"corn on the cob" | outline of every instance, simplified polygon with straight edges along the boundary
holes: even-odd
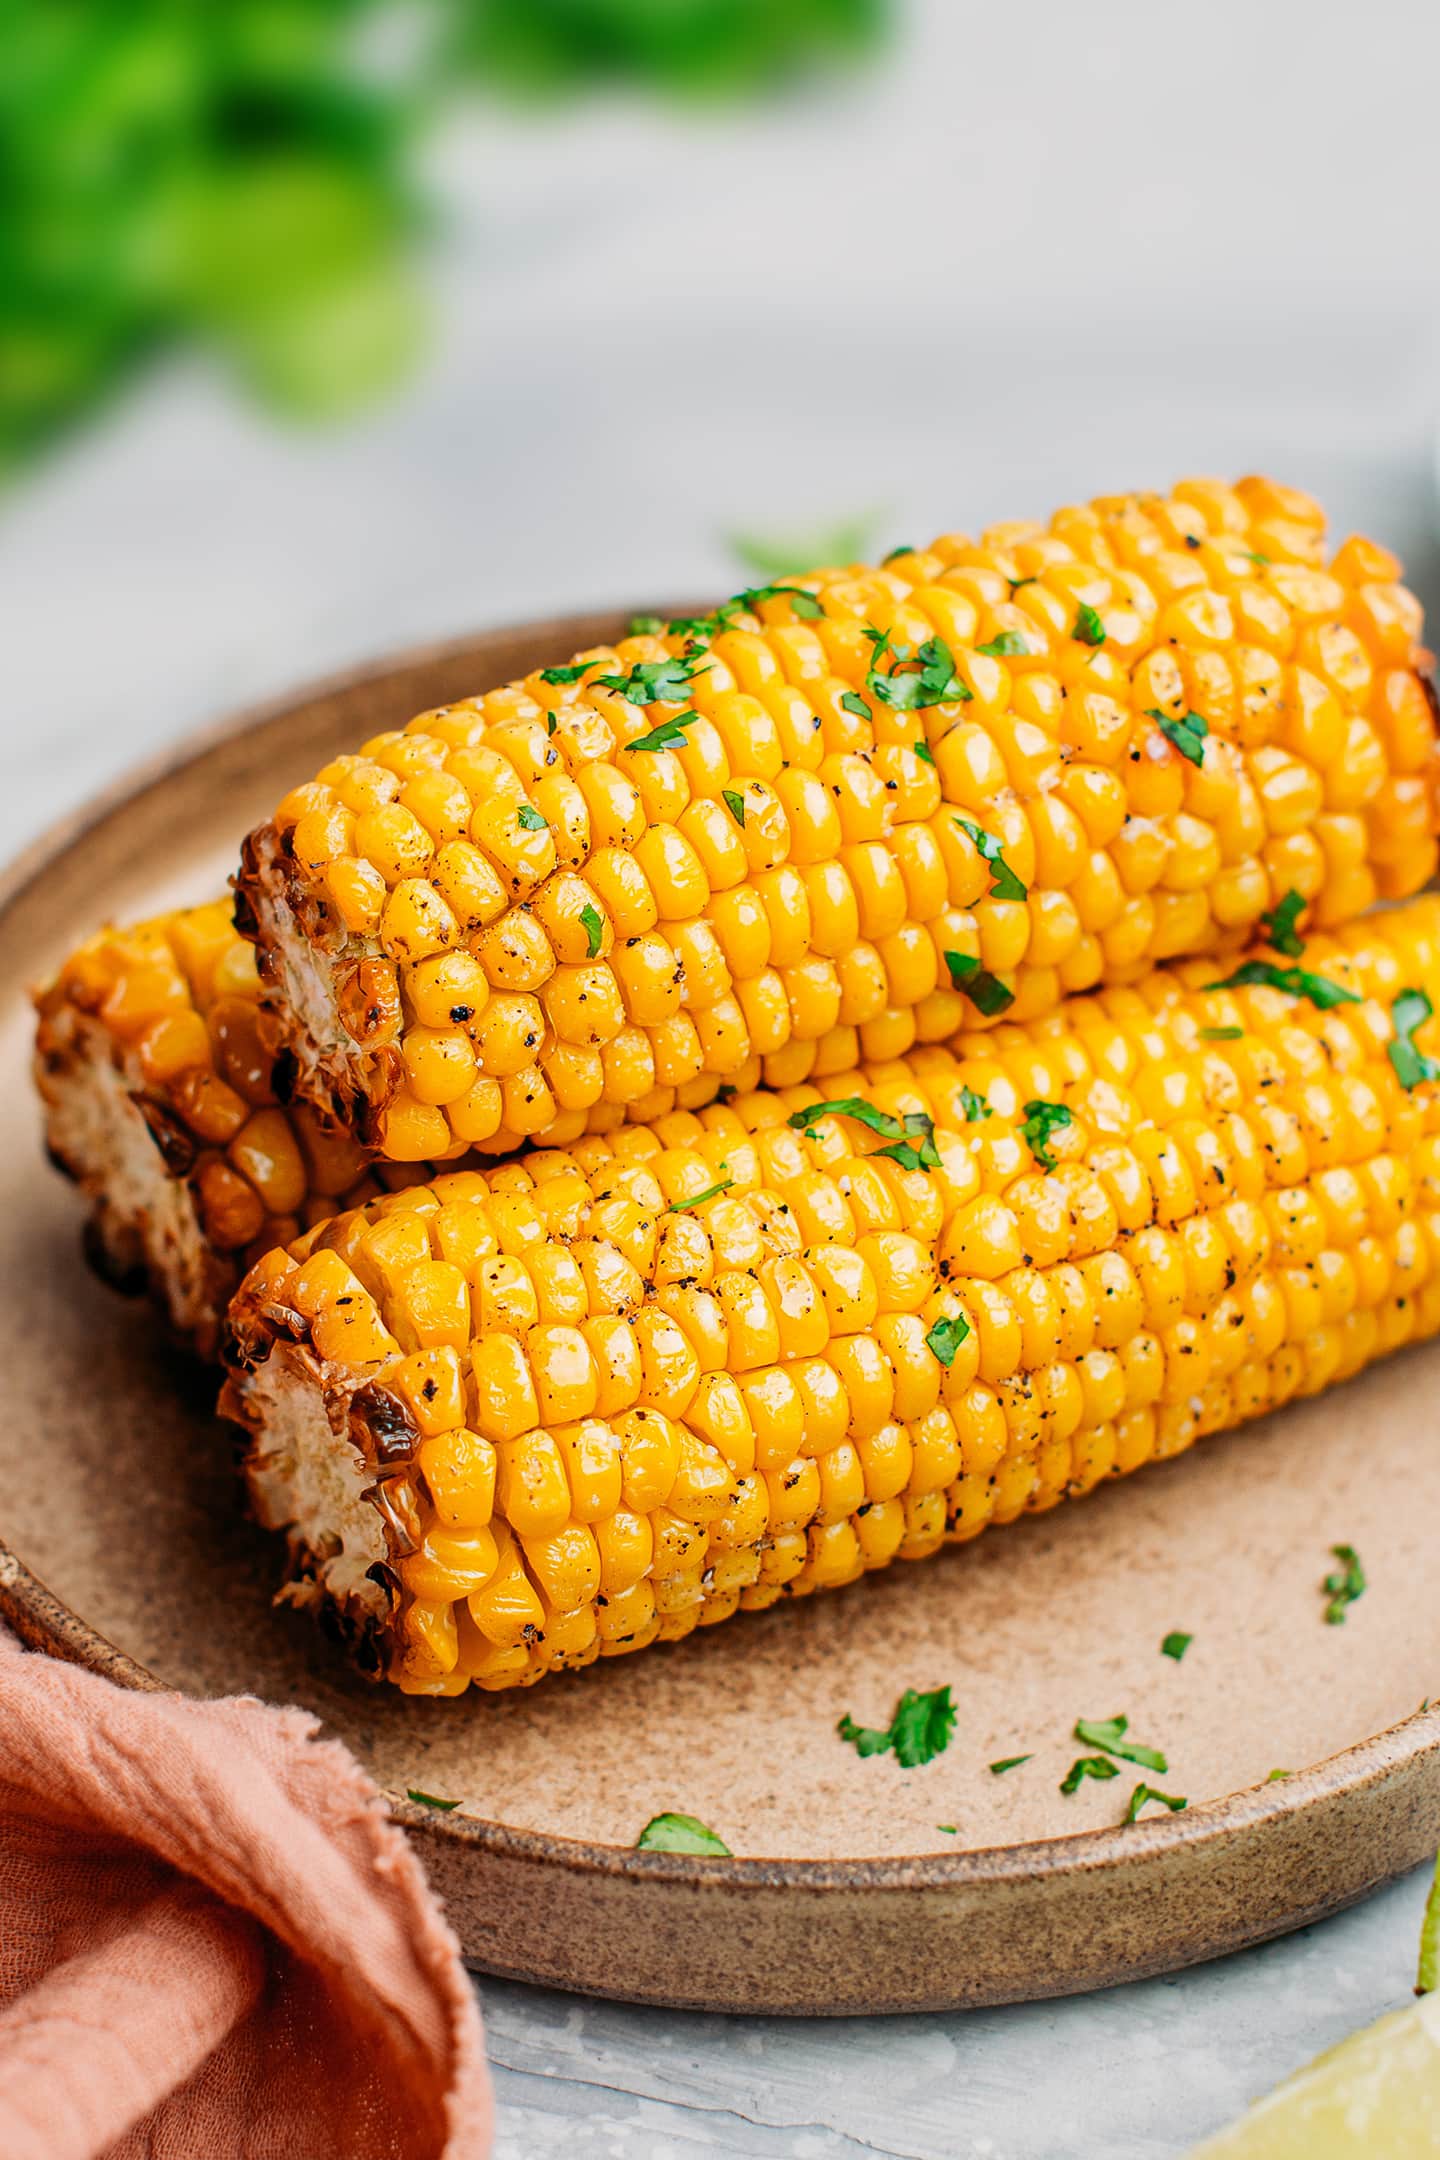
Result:
[[[303,1095],[391,1159],[449,1159],[475,1144],[499,1153],[540,1134],[556,1142],[711,1099],[719,1083],[787,1085],[948,1038],[977,1017],[1027,1019],[1101,980],[1129,981],[1158,959],[1235,945],[1292,888],[1325,926],[1421,887],[1436,864],[1434,706],[1418,669],[1420,613],[1385,550],[1353,538],[1322,568],[1322,513],[1298,492],[1257,480],[1182,483],[1171,497],[1116,497],[987,533],[766,589],[695,624],[670,626],[416,720],[331,763],[248,839],[238,893]]]
[[[209,1356],[228,1300],[250,1261],[342,1207],[356,1206],[382,1189],[353,1140],[323,1131],[310,1111],[281,1107],[274,1088],[271,1057],[259,1038],[259,986],[252,949],[234,930],[229,902],[217,901],[123,929],[107,927],[78,949],[37,997],[36,1079],[46,1106],[46,1137],[52,1157],[80,1186],[90,1205],[85,1247],[97,1271],[120,1286],[147,1287],[176,1330]]]
[[[1251,960],[1222,988],[1214,961],[1189,961],[1016,1023],[815,1086],[745,1095],[479,1173],[455,1173],[339,1217],[255,1266],[232,1306],[225,1410],[248,1428],[250,1489],[262,1520],[289,1533],[297,1597],[336,1607],[370,1663],[413,1692],[506,1688],[828,1586],[1050,1505],[1355,1372],[1378,1355],[1440,1329],[1440,1084],[1439,900],[1427,897],[1306,945],[1300,965]]]

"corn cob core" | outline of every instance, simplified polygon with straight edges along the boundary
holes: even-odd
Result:
[[[1417,669],[1420,613],[1389,553],[1353,538],[1322,566],[1323,516],[1306,495],[1253,479],[1183,482],[1170,497],[1123,497],[896,556],[879,569],[827,570],[664,636],[643,635],[414,721],[333,762],[248,840],[238,890],[302,1093],[392,1159],[451,1158],[473,1144],[499,1152],[540,1134],[556,1142],[708,1101],[719,1081],[784,1086],[948,1039],[979,1016],[1024,1020],[1103,980],[1126,981],[1172,955],[1228,949],[1293,888],[1323,927],[1421,887],[1436,865],[1434,707]]]
[[[344,1206],[356,1206],[382,1189],[353,1139],[326,1131],[307,1108],[282,1108],[273,1085],[272,1057],[261,1040],[255,951],[234,929],[229,902],[220,900],[125,928],[106,927],[72,954],[37,998],[36,1079],[46,1106],[46,1136],[55,1160],[81,1185],[92,1205],[86,1243],[96,1266],[112,1280],[145,1280],[173,1325],[205,1354],[212,1352],[225,1306],[249,1263]]]
[[[1440,1329],[1440,1094],[1422,1057],[1440,1035],[1426,1020],[1405,1072],[1391,1060],[1393,1001],[1411,987],[1440,1003],[1440,901],[1427,898],[1306,946],[1304,963],[1356,999],[1325,1009],[1273,985],[1208,989],[1215,963],[1192,962],[1077,1000],[1043,1021],[1007,1024],[841,1079],[825,1091],[915,1122],[898,1144],[841,1111],[797,1131],[793,1116],[821,1099],[812,1085],[746,1095],[482,1173],[453,1174],[339,1217],[254,1269],[234,1304],[226,1409],[251,1429],[249,1476],[262,1519],[289,1528],[305,1590],[343,1605],[372,1662],[416,1693],[506,1688],[816,1590],[1037,1510],[1356,1371],[1383,1352]]]

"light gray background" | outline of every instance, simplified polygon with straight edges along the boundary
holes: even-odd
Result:
[[[700,116],[626,102],[537,117],[471,109],[437,148],[436,337],[423,375],[383,412],[335,434],[294,434],[260,420],[194,361],[155,374],[9,499],[0,513],[0,854],[138,758],[227,707],[403,642],[557,609],[728,590],[737,582],[727,532],[804,528],[871,511],[880,546],[1192,472],[1267,469],[1321,493],[1341,530],[1362,526],[1399,547],[1431,608],[1440,600],[1431,439],[1438,398],[1434,113],[1440,11],[1427,2],[1093,0],[1086,8],[917,0],[885,65],[744,115]],[[735,2153],[812,2160],[856,2153],[1025,2160],[1176,2156],[1289,2068],[1407,1995],[1424,1886],[1413,1879],[1322,1928],[1221,1965],[1087,2000],[960,2017],[792,2024],[624,2010],[496,1984],[483,1990],[500,2093],[502,2160]]]

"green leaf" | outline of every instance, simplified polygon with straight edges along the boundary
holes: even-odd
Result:
[[[1079,603],[1076,618],[1071,634],[1075,639],[1091,647],[1099,647],[1105,642],[1106,634],[1102,620],[1097,611],[1089,604]]]
[[[731,534],[730,547],[742,563],[765,576],[784,578],[823,565],[848,565],[863,558],[876,521],[873,512],[804,533],[782,534]]]
[[[976,1122],[990,1118],[994,1114],[986,1099],[974,1091],[966,1084],[962,1084],[959,1093],[959,1099],[964,1118],[968,1122]]]
[[[942,1833],[954,1836],[958,1834],[957,1826],[953,1825],[940,1825],[936,1824],[936,1829]]]
[[[552,710],[545,713],[547,734],[553,737],[558,725],[556,713]]]
[[[1189,762],[1198,767],[1204,764],[1204,744],[1209,734],[1208,722],[1201,716],[1189,711],[1182,717],[1172,716],[1157,708],[1148,708],[1145,715],[1155,720],[1168,740]]]
[[[977,957],[946,950],[944,956],[954,987],[963,991],[986,1017],[992,1017],[1004,1011],[1014,1000],[1014,992],[1009,989],[991,972],[983,968]]]
[[[1402,1086],[1410,1091],[1422,1082],[1440,1079],[1440,1063],[1420,1051],[1414,1040],[1415,1030],[1433,1015],[1431,1001],[1424,991],[1409,988],[1398,995],[1392,1005],[1392,1024],[1395,1038],[1387,1045],[1388,1057]]]
[[[1062,1794],[1073,1795],[1086,1778],[1100,1781],[1116,1778],[1119,1774],[1115,1764],[1102,1754],[1077,1758],[1058,1787]]]
[[[947,1370],[951,1367],[961,1345],[971,1332],[968,1321],[961,1315],[943,1316],[932,1325],[925,1338],[927,1346]]]
[[[1028,656],[1032,650],[1021,634],[1012,630],[1001,631],[993,640],[976,647],[977,652],[990,657],[1005,658],[1016,656]]]
[[[895,1709],[890,1726],[884,1730],[857,1726],[847,1713],[839,1722],[837,1730],[863,1757],[891,1751],[903,1769],[926,1765],[948,1747],[953,1733],[956,1715],[949,1685],[925,1693],[906,1689]]]
[[[667,1811],[650,1819],[636,1840],[635,1849],[696,1855],[728,1856],[731,1851],[715,1833],[693,1816]]]
[[[709,1187],[688,1199],[678,1200],[669,1204],[668,1212],[681,1212],[696,1208],[731,1190],[736,1182],[734,1178],[728,1178]]]
[[[580,681],[595,663],[589,662],[548,668],[541,671],[539,679],[549,685],[568,685]]]
[[[603,921],[598,911],[591,905],[587,903],[580,911],[579,919],[587,934],[588,957],[594,959],[599,952],[603,938]]]
[[[743,796],[737,791],[730,789],[722,789],[722,798],[738,825],[743,828],[745,824],[745,806]]]
[[[701,715],[692,711],[664,719],[651,731],[635,738],[623,746],[627,751],[650,752],[685,747],[684,729],[698,721]]]
[[[1038,582],[1038,576],[1034,574],[1017,579],[1011,579],[1007,580],[1012,598],[1014,593],[1031,583]]]
[[[990,895],[1000,900],[1017,901],[1026,899],[1028,889],[1005,860],[1002,850],[1003,843],[981,827],[957,815],[954,821],[968,836],[991,871]]]
[[[918,552],[914,547],[907,543],[896,546],[881,557],[881,567],[885,567],[900,557]]]
[[[857,1097],[848,1097],[813,1104],[791,1113],[787,1121],[791,1127],[807,1132],[824,1117],[833,1115],[853,1118],[893,1144],[875,1152],[893,1158],[905,1168],[929,1170],[940,1167],[940,1159],[933,1142],[933,1122],[925,1113],[907,1113],[902,1120]]]
[[[1162,1654],[1178,1663],[1183,1659],[1194,1638],[1192,1634],[1179,1631],[1172,1631],[1165,1636],[1161,1644]]]
[[[953,701],[970,701],[973,694],[958,673],[950,648],[938,637],[927,638],[911,656],[908,647],[894,645],[888,635],[866,625],[865,634],[872,642],[872,662],[866,678],[866,690],[894,711],[916,711]],[[888,651],[893,662],[890,673],[879,673],[879,663]]]
[[[1169,1768],[1163,1752],[1133,1743],[1124,1737],[1128,1728],[1128,1719],[1121,1714],[1106,1720],[1078,1719],[1074,1729],[1074,1736],[1084,1744],[1101,1750],[1105,1753],[1162,1773]]]
[[[1294,1772],[1285,1768],[1272,1768],[1267,1774],[1266,1782],[1282,1781],[1292,1776]]]
[[[1440,1856],[1438,1856],[1422,1922],[1415,1991],[1419,1996],[1432,1992],[1440,1982]]]
[[[1133,1789],[1123,1820],[1125,1824],[1132,1824],[1138,1819],[1142,1809],[1147,1805],[1153,1803],[1161,1804],[1172,1813],[1185,1810],[1188,1804],[1186,1797],[1170,1795],[1141,1781]]]
[[[1321,1010],[1328,1010],[1341,1004],[1362,1002],[1360,995],[1319,974],[1296,967],[1284,968],[1268,962],[1253,960],[1243,964],[1230,977],[1204,985],[1209,990],[1265,985],[1308,1000]]]
[[[406,1797],[413,1802],[444,1812],[452,1811],[461,1805],[461,1800],[440,1797],[419,1789],[406,1788]]]
[[[873,723],[873,714],[871,708],[857,692],[847,691],[840,695],[838,702],[842,708],[855,717],[867,723]]]
[[[913,748],[916,755],[933,767],[935,766],[935,758],[928,742],[923,739],[918,739],[913,743]]]
[[[665,634],[667,627],[665,620],[659,616],[642,614],[630,617],[629,634],[635,636]]]
[[[1337,1544],[1331,1548],[1332,1555],[1341,1562],[1341,1569],[1326,1576],[1323,1589],[1330,1595],[1323,1616],[1328,1624],[1344,1624],[1348,1607],[1364,1595],[1368,1585],[1363,1566],[1354,1547],[1347,1544]]]
[[[1055,1170],[1056,1162],[1048,1144],[1052,1134],[1073,1124],[1072,1114],[1066,1105],[1035,1098],[1024,1104],[1024,1120],[1020,1128],[1020,1134],[1040,1167],[1047,1171]]]
[[[1267,941],[1274,949],[1290,958],[1299,958],[1305,948],[1305,940],[1298,934],[1297,923],[1306,903],[1302,895],[1292,887],[1273,909],[1264,913],[1261,918],[1261,925]]]
[[[904,1169],[928,1172],[941,1167],[941,1159],[935,1146],[933,1121],[926,1113],[906,1113],[902,1122],[908,1137],[874,1151],[876,1156],[893,1159]]]
[[[1237,1025],[1203,1027],[1198,1031],[1199,1039],[1210,1041],[1221,1041],[1243,1039],[1244,1029]]]
[[[523,831],[548,831],[547,822],[540,812],[527,803],[521,805],[517,813],[517,823]]]
[[[663,659],[637,663],[624,675],[602,675],[595,678],[595,686],[607,689],[642,707],[655,703],[682,703],[689,693],[690,683],[710,670],[684,658],[669,656]]]
[[[1002,1775],[1033,1760],[1033,1754],[1027,1753],[997,1760],[988,1765],[991,1775]]]

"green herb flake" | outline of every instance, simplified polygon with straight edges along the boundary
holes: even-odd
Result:
[[[580,911],[579,919],[587,934],[587,956],[592,959],[598,955],[603,937],[603,921],[598,911],[591,905],[587,903]]]
[[[858,561],[864,555],[877,518],[873,511],[806,533],[773,535],[731,534],[729,544],[741,562],[764,575],[775,577],[793,576],[819,564],[847,565]]]
[[[1072,1113],[1066,1105],[1037,1098],[1026,1101],[1020,1134],[1038,1165],[1047,1172],[1056,1169],[1056,1161],[1049,1145],[1051,1136],[1057,1131],[1072,1126]]]
[[[1087,1777],[1099,1781],[1116,1778],[1119,1774],[1116,1764],[1103,1755],[1091,1755],[1079,1758],[1073,1763],[1058,1787],[1063,1795],[1073,1795]]]
[[[953,1825],[936,1825],[936,1829],[941,1833],[953,1836],[958,1834],[957,1826]]]
[[[1160,1804],[1173,1813],[1185,1810],[1188,1804],[1187,1797],[1168,1794],[1141,1781],[1133,1789],[1123,1820],[1128,1825],[1137,1821],[1143,1808],[1152,1803]]]
[[[947,950],[944,956],[954,987],[964,992],[984,1016],[993,1017],[1007,1009],[1014,999],[1014,992],[1009,989],[991,972],[983,968],[977,957]]]
[[[522,830],[534,832],[548,830],[546,820],[539,811],[529,804],[522,804],[517,813],[517,822]]]
[[[971,1332],[969,1324],[963,1315],[943,1316],[932,1325],[925,1337],[926,1345],[947,1370],[951,1367],[961,1345]]]
[[[1027,1753],[997,1760],[987,1765],[991,1775],[1000,1776],[1033,1760],[1033,1754]]]
[[[1305,940],[1299,935],[1297,927],[1298,919],[1306,904],[1303,896],[1292,887],[1275,907],[1262,915],[1261,924],[1267,942],[1277,951],[1290,958],[1299,958],[1305,949]]]
[[[633,636],[652,635],[663,635],[667,627],[664,619],[654,615],[641,615],[632,616],[629,625],[629,634]]]
[[[622,747],[631,752],[654,752],[663,750],[684,748],[686,739],[683,730],[697,721],[701,715],[692,711],[665,719],[649,732],[633,739]]]
[[[1178,1663],[1182,1660],[1194,1639],[1193,1634],[1180,1631],[1172,1631],[1164,1637],[1161,1647],[1162,1654]]]
[[[1388,1058],[1402,1086],[1411,1091],[1422,1082],[1440,1079],[1440,1063],[1420,1051],[1414,1040],[1415,1030],[1432,1016],[1432,1003],[1424,991],[1408,989],[1398,995],[1392,1005],[1392,1024],[1395,1038],[1387,1045]]]
[[[1243,1039],[1244,1029],[1237,1025],[1204,1027],[1198,1031],[1199,1039],[1207,1041],[1225,1041]]]
[[[548,685],[556,686],[574,684],[583,678],[595,663],[591,662],[584,662],[571,665],[551,667],[541,671],[539,679]]]
[[[1423,1916],[1415,1988],[1416,1995],[1424,1995],[1434,1991],[1440,1980],[1440,1857],[1437,1857],[1436,1867]]]
[[[1272,1768],[1267,1774],[1266,1782],[1284,1781],[1294,1774],[1289,1768]]]
[[[1174,747],[1190,762],[1197,767],[1203,766],[1204,744],[1209,734],[1208,723],[1202,716],[1190,711],[1183,716],[1172,716],[1157,708],[1148,708],[1145,715],[1155,720],[1162,732]]]
[[[1342,1004],[1362,1002],[1360,995],[1319,974],[1298,967],[1284,968],[1268,962],[1253,960],[1243,964],[1230,977],[1204,985],[1209,990],[1265,985],[1308,1000],[1320,1010],[1328,1010]]]
[[[730,789],[722,789],[722,798],[738,825],[743,828],[745,824],[745,806],[743,797],[738,791]]]
[[[1075,623],[1072,630],[1072,637],[1088,646],[1097,648],[1104,644],[1106,636],[1104,625],[1097,611],[1091,605],[1081,602],[1078,607]]]
[[[853,716],[868,724],[873,723],[873,712],[862,696],[852,691],[846,691],[840,695],[838,702],[842,708]]]
[[[908,1113],[901,1119],[881,1110],[858,1096],[814,1103],[789,1115],[787,1122],[792,1127],[808,1133],[813,1125],[829,1115],[850,1117],[865,1125],[891,1144],[875,1152],[896,1160],[903,1168],[930,1170],[940,1167],[940,1158],[933,1141],[933,1122],[925,1113]]]
[[[545,716],[547,729],[547,734],[553,737],[558,726],[557,717],[554,711],[547,711]]]
[[[994,639],[977,647],[977,652],[983,655],[996,658],[1004,658],[1030,655],[1031,649],[1021,634],[1012,630],[1001,631]]]
[[[689,693],[689,686],[696,677],[710,671],[682,658],[668,656],[663,659],[637,663],[624,675],[613,674],[596,677],[595,684],[623,697],[629,702],[641,707],[657,703],[682,703]]]
[[[937,636],[926,640],[911,654],[909,647],[893,643],[888,634],[866,625],[865,634],[872,641],[872,662],[866,677],[866,690],[894,711],[918,711],[948,702],[970,701],[973,693],[957,673],[954,658],[948,645]],[[879,663],[888,651],[893,662],[890,673],[879,673]]]
[[[914,753],[933,768],[936,762],[932,751],[927,741],[918,738],[913,745]]]
[[[1101,1750],[1108,1755],[1132,1762],[1144,1768],[1163,1773],[1168,1769],[1167,1759],[1161,1751],[1142,1746],[1127,1739],[1128,1719],[1121,1714],[1105,1720],[1077,1719],[1073,1736],[1084,1744]]]
[[[1336,1625],[1345,1623],[1348,1607],[1363,1596],[1368,1586],[1363,1566],[1354,1547],[1347,1544],[1338,1544],[1331,1547],[1332,1554],[1341,1564],[1340,1569],[1325,1576],[1323,1587],[1328,1596],[1324,1617],[1327,1624]]]
[[[894,561],[904,556],[918,552],[914,547],[907,543],[896,546],[888,551],[881,559],[881,567],[887,566]]]
[[[1020,901],[1026,899],[1028,889],[1004,858],[1002,842],[984,829],[957,814],[954,822],[968,836],[991,871],[990,896],[1001,900]]]
[[[941,1167],[941,1159],[935,1146],[933,1121],[926,1113],[906,1113],[902,1121],[906,1136],[875,1151],[876,1156],[891,1159],[906,1170],[928,1172]]]
[[[681,1813],[668,1812],[656,1815],[645,1826],[635,1843],[635,1850],[700,1855],[730,1856],[730,1849],[715,1833],[693,1816]]]
[[[942,1753],[951,1742],[956,1716],[949,1685],[924,1693],[907,1689],[901,1697],[888,1728],[880,1729],[858,1726],[848,1714],[839,1719],[837,1730],[842,1739],[854,1745],[862,1758],[891,1751],[902,1768],[921,1767]]]
[[[406,1797],[413,1802],[443,1812],[453,1811],[461,1805],[461,1800],[437,1796],[420,1789],[406,1788]]]
[[[692,1197],[670,1203],[667,1212],[682,1212],[694,1209],[728,1192],[736,1182],[734,1178],[728,1178],[709,1187]]]
[[[989,1118],[994,1114],[986,1099],[974,1091],[966,1084],[961,1084],[959,1096],[960,1106],[966,1122],[978,1122]]]
[[[1016,579],[1007,579],[1011,595],[1031,583],[1039,582],[1037,575],[1032,574]]]

